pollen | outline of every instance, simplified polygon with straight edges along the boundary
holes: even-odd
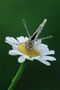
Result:
[[[18,46],[18,50],[22,53],[30,57],[36,57],[40,55],[40,52],[33,48],[30,50],[26,50],[25,45],[26,44],[21,44],[19,45]]]

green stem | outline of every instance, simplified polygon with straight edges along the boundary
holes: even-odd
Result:
[[[21,77],[21,75],[25,67],[25,62],[21,64],[15,76],[12,81],[12,82],[9,87],[8,90],[13,90],[18,81]]]

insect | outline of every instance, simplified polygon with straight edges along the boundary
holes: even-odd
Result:
[[[18,49],[23,53],[29,56],[29,57],[38,56],[40,54],[39,51],[37,51],[34,47],[34,43],[37,39],[38,41],[38,37],[41,32],[43,29],[47,21],[47,19],[44,19],[44,20],[39,26],[35,32],[34,32],[32,36],[30,34],[28,31],[26,23],[24,19],[22,20],[27,33],[29,38],[28,39],[28,40],[24,42],[19,44],[19,48]],[[52,37],[50,35],[49,37],[41,38],[41,40],[44,39]]]
[[[33,46],[35,39],[36,41],[39,35],[43,29],[47,21],[47,19],[43,19],[45,20],[42,22],[43,23],[39,25],[38,29],[34,32],[32,36],[30,36],[30,33],[28,31],[25,20],[24,19],[22,20],[27,33],[29,37],[29,38],[25,43],[25,49],[27,50],[29,50],[33,49]]]

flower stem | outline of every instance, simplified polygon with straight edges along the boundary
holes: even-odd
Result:
[[[14,88],[18,81],[21,77],[21,75],[25,67],[25,62],[21,64],[15,76],[12,81],[12,82],[9,87],[8,90],[14,90]]]

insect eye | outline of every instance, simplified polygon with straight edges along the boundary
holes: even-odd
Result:
[[[27,46],[27,43],[26,44]]]
[[[28,45],[28,43],[25,44]]]

